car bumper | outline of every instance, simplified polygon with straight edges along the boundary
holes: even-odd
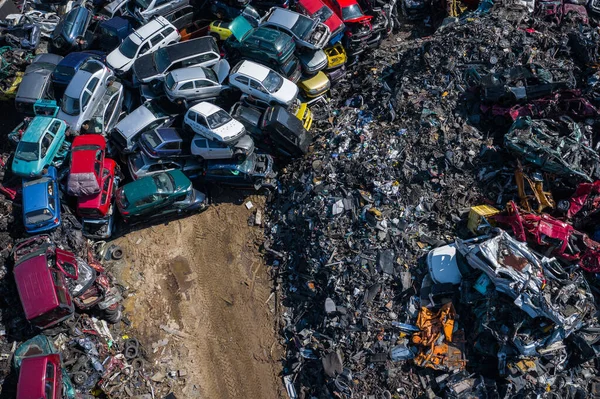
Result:
[[[25,229],[28,234],[36,234],[44,232],[47,232],[57,228],[61,225],[62,222],[59,218],[58,222],[54,222],[54,219],[49,222],[45,223],[41,225],[35,225],[33,226],[29,225],[25,225]]]
[[[82,219],[82,233],[86,238],[95,239],[105,239],[109,238],[112,234],[114,221],[113,215],[109,216],[109,217],[101,219]]]

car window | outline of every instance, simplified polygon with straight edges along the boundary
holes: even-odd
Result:
[[[54,135],[56,135],[60,129],[61,123],[60,121],[55,121],[49,126],[48,131]]]
[[[194,144],[199,148],[207,148],[207,140],[205,139],[196,139],[195,141],[194,139]]]
[[[155,172],[159,171],[167,169],[166,168],[166,164],[160,163],[159,165],[158,163],[150,166],[148,169],[149,172]]]
[[[162,35],[166,38],[167,37],[172,33],[174,32],[174,28],[172,27],[167,27],[166,29],[162,31]]]
[[[207,127],[207,123],[204,117],[198,114],[196,116],[196,122],[203,126]]]
[[[241,76],[236,76],[235,79],[238,82],[242,84],[247,85],[249,84],[248,79],[247,77]]]
[[[147,41],[141,48],[140,52],[140,56],[142,54],[144,54],[150,49],[150,45]]]
[[[82,107],[85,107],[88,103],[91,97],[91,93],[89,91],[85,90],[83,93],[82,98]]]
[[[250,80],[250,87],[254,89],[258,90],[262,92],[265,92],[265,90],[262,86],[262,85],[258,83],[258,82],[254,80]]]
[[[47,151],[51,145],[53,140],[53,138],[51,134],[47,132],[42,139],[41,144],[41,153],[43,158],[45,156]]]
[[[208,146],[209,148],[218,149],[223,149],[227,147],[224,145],[222,145],[215,141],[210,140],[209,142],[208,140]]]
[[[156,7],[161,5],[167,2],[167,0],[156,0],[156,2],[154,6]]]
[[[163,39],[163,37],[159,34],[158,34],[151,38],[150,42],[152,47],[153,47],[159,44]]]
[[[145,130],[152,130],[156,128],[161,124],[161,120],[155,120],[144,129]]]
[[[45,394],[46,398],[53,398],[54,396],[54,390],[53,381],[55,372],[53,363],[47,363],[46,368],[45,390]]]
[[[179,148],[179,142],[168,142],[170,143],[166,143],[163,148],[169,150],[178,150]]]
[[[91,79],[86,88],[91,92],[93,92],[95,89],[100,79],[95,77]]]
[[[144,205],[153,203],[155,200],[155,196],[153,195],[151,195],[142,199],[141,199],[135,203],[135,206],[142,206]]]
[[[193,81],[192,81],[184,83],[180,86],[179,90],[189,90],[194,88]]]
[[[191,58],[187,60],[183,61],[183,66],[187,66],[202,63],[208,62],[212,60],[218,59],[218,55],[211,52],[212,53],[205,53]]]
[[[201,79],[203,80],[196,80],[194,83],[196,88],[210,87],[215,85],[213,83],[207,80]]]
[[[94,168],[94,172],[95,170],[96,175],[99,175],[101,171],[101,164],[100,162],[96,162]]]

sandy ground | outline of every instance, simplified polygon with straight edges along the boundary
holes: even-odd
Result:
[[[264,262],[257,252],[262,239],[262,228],[248,225],[248,219],[265,200],[256,196],[244,200],[251,200],[256,206],[249,211],[243,204],[225,203],[213,205],[203,213],[130,233],[115,240],[127,253],[119,273],[120,280],[129,288],[129,296],[125,302],[126,313],[150,357],[161,370],[154,378],[161,379],[172,386],[177,398],[225,399],[230,398],[275,399],[284,397],[280,377],[280,351],[275,330],[273,298],[269,299],[272,287]]]

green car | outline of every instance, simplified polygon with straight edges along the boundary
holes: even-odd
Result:
[[[118,209],[126,222],[142,217],[146,220],[157,217],[161,217],[171,214],[180,214],[203,210],[206,206],[206,196],[192,187],[192,183],[181,170],[172,170],[167,172],[163,172],[144,177],[119,188],[116,193],[116,201]]]
[[[65,135],[67,128],[66,123],[59,119],[47,116],[37,116],[31,120],[19,141],[17,147],[12,165],[12,171],[17,175],[28,177],[32,177],[41,175],[44,168],[50,165],[60,166],[66,157],[69,147],[68,142],[65,142]]]

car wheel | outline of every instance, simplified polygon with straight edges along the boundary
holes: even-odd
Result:
[[[247,156],[242,152],[236,152],[233,156],[234,159],[236,163],[240,164],[244,162],[246,160]]]

